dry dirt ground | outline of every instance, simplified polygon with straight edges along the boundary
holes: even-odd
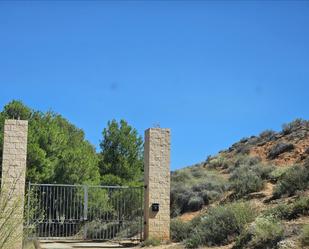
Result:
[[[35,248],[38,249],[85,249],[89,248],[94,249],[100,249],[104,248],[108,249],[117,248],[135,248],[137,247],[132,244],[129,246],[124,246],[118,243],[110,242],[105,242],[85,241],[75,241],[65,240],[61,241],[45,240],[41,240],[43,241],[39,241],[39,248]]]
[[[101,249],[105,248],[108,249],[117,248],[136,249],[140,249],[142,248],[138,245],[122,245],[117,243],[107,242],[100,242],[80,241],[40,241],[40,249]],[[150,247],[146,247],[144,248],[159,249],[184,249],[183,245],[179,243],[171,243],[169,244],[163,245]],[[229,249],[233,246],[231,245],[226,245],[228,246],[214,247],[200,247],[205,249],[207,248],[216,249]]]

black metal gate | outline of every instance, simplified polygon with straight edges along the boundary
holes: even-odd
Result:
[[[143,187],[101,186],[73,185],[51,184],[35,184],[29,183],[26,215],[29,238],[48,239],[64,239],[115,240],[143,240]]]

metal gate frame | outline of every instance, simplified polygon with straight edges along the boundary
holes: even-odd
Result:
[[[27,221],[26,226],[29,238],[58,240],[56,239],[83,240],[143,240],[143,201],[144,187],[114,186],[100,186],[78,185],[56,184],[36,184],[28,182],[26,215]]]

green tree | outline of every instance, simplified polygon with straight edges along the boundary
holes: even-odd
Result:
[[[0,114],[0,141],[2,146],[3,142],[3,126],[5,118],[17,118],[29,120],[28,137],[27,166],[27,180],[32,182],[43,183],[90,183],[99,184],[99,176],[98,159],[94,147],[85,139],[84,132],[76,127],[61,116],[50,111],[45,113],[32,110],[19,101],[12,101],[4,107],[4,109]],[[2,156],[2,147],[1,147],[0,156]]]
[[[139,136],[136,130],[129,125],[126,121],[122,120],[118,123],[115,119],[108,122],[107,128],[104,129],[102,134],[103,138],[100,144],[101,149],[99,167],[100,167],[101,179],[102,184],[106,184],[107,180],[109,184],[113,184],[105,177],[109,174],[109,179],[113,179],[115,185],[120,183],[118,182],[126,183],[139,180],[142,174],[143,168],[143,142],[141,136]]]

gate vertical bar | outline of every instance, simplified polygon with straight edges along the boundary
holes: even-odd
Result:
[[[87,227],[88,211],[88,186],[85,185],[83,186],[84,190],[84,208],[83,213],[84,211],[83,215],[84,217],[83,216],[84,222],[84,239],[88,238],[87,237]]]
[[[27,216],[27,224],[29,230],[30,224],[30,198],[31,184],[29,180],[28,187],[28,193],[27,208],[27,213],[28,211]]]
[[[141,201],[140,206],[140,241],[143,241],[143,215],[144,217],[143,210],[143,201],[144,203],[143,196],[143,187],[141,187],[140,190],[140,203]]]

